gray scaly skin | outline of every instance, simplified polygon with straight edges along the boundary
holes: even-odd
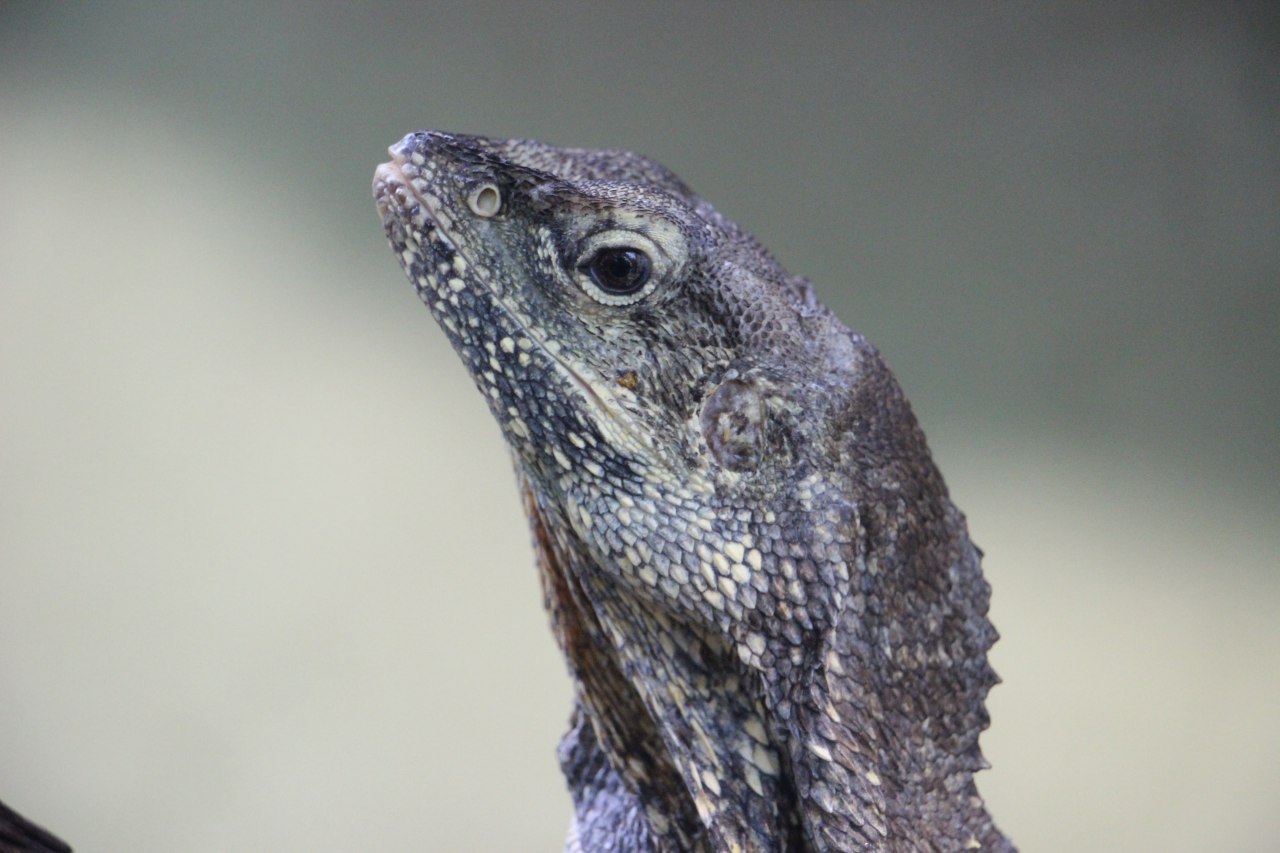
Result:
[[[997,634],[987,619],[989,592],[961,513],[953,506],[905,398],[876,350],[817,301],[808,281],[785,272],[766,250],[660,165],[629,152],[564,149],[533,142],[422,132],[406,136],[376,173],[374,191],[392,249],[478,385],[510,446],[532,529],[551,621],[576,685],[576,708],[560,754],[576,807],[568,849],[766,851],[1013,849],[988,816],[972,775],[984,766],[977,740],[988,721],[983,698],[997,680],[985,657]]]

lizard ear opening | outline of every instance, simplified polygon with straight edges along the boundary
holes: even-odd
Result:
[[[734,471],[751,470],[759,464],[763,448],[767,414],[765,400],[753,384],[732,378],[719,386],[704,401],[701,416],[701,426],[708,450],[716,463],[722,467]]]

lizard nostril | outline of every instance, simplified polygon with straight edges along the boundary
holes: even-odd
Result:
[[[497,214],[501,206],[502,198],[499,189],[491,183],[484,183],[475,188],[468,194],[467,201],[469,207],[474,214],[483,218],[491,218]]]

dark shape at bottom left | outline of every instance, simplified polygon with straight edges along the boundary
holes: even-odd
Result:
[[[61,840],[42,828],[30,822],[0,802],[0,853],[71,853],[71,847]]]

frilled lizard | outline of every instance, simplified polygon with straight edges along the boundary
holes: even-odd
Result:
[[[661,165],[631,153],[419,131],[402,139],[375,174],[374,193],[392,249],[483,393],[513,453],[555,634],[576,685],[576,707],[559,755],[576,805],[567,849],[591,851],[1011,850],[985,809],[972,775],[985,766],[977,740],[988,722],[983,698],[997,680],[985,656],[997,635],[986,617],[990,592],[961,513],[954,507],[905,397],[876,350],[819,303],[808,280],[786,273],[764,248]]]

